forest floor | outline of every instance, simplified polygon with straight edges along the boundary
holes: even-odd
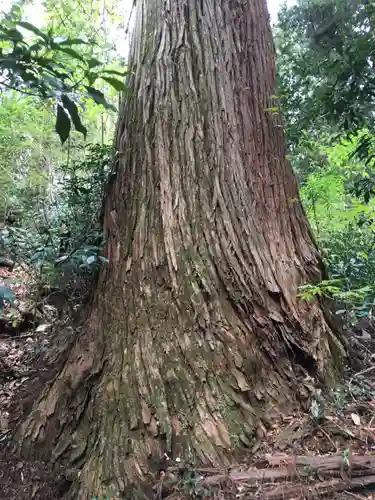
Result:
[[[299,500],[306,498],[325,498],[346,500],[375,498],[375,330],[361,330],[351,336],[350,343],[359,361],[360,370],[347,372],[342,383],[328,394],[322,395],[317,393],[310,408],[303,412],[290,414],[275,422],[261,441],[237,463],[226,469],[207,469],[186,470],[179,464],[170,464],[161,477],[155,479],[153,499],[169,498],[173,500],[204,499],[230,500],[234,499]],[[56,308],[45,303],[38,307],[29,299],[31,287],[27,274],[20,267],[11,272],[0,268],[0,281],[12,279],[16,281],[10,286],[17,295],[18,307],[22,313],[6,323],[3,318],[16,314],[9,309],[0,315],[0,500],[55,500],[63,498],[69,485],[58,470],[43,462],[22,460],[10,452],[7,445],[14,429],[22,415],[29,411],[36,397],[59,370],[58,360],[66,342],[66,335],[72,335],[72,329],[59,322]],[[28,312],[32,310],[38,326],[33,326]],[[64,332],[64,339],[56,335],[56,331]]]

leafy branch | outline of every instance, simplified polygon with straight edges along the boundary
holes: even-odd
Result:
[[[82,48],[93,43],[79,38],[68,38],[56,37],[51,30],[44,32],[32,24],[27,22],[13,20],[7,17],[0,27],[0,88],[11,89],[30,95],[53,100],[55,104],[56,122],[55,127],[62,143],[66,141],[70,134],[72,126],[86,137],[87,131],[80,117],[79,107],[82,103],[82,98],[89,98],[99,105],[111,110],[116,111],[115,107],[107,101],[105,95],[98,89],[94,85],[97,80],[101,79],[112,86],[118,92],[127,90],[123,80],[127,72],[116,71],[105,67],[99,60],[85,54]],[[24,36],[20,29],[30,33],[30,38]]]

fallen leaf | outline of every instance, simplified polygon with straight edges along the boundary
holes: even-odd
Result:
[[[353,422],[356,426],[360,426],[361,424],[360,418],[359,415],[355,414],[356,413],[351,413],[351,417],[353,421]]]
[[[51,328],[52,328],[52,324],[41,324],[36,328],[36,332],[41,333],[43,333],[47,331]]]

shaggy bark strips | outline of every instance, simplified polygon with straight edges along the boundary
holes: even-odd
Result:
[[[125,100],[116,134],[119,153],[118,174],[106,203],[105,220],[109,265],[102,271],[85,334],[78,340],[64,369],[18,432],[18,444],[23,451],[36,446],[52,451],[53,460],[63,457],[83,469],[73,491],[83,498],[103,494],[137,496],[128,488],[153,470],[151,460],[167,454],[187,461],[227,464],[237,449],[260,439],[271,416],[308,394],[295,377],[309,374],[325,380],[333,375],[341,344],[329,327],[318,302],[299,302],[296,291],[303,281],[320,278],[322,266],[299,200],[295,178],[286,159],[281,117],[269,109],[275,107],[275,68],[265,0],[138,0],[129,85],[134,89],[136,98]]]

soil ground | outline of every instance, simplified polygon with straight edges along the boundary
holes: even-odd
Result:
[[[251,451],[245,449],[240,462],[225,470],[209,469],[186,470],[179,464],[169,463],[159,478],[155,478],[152,498],[189,499],[267,499],[272,500],[313,498],[352,499],[375,498],[375,358],[375,330],[370,329],[358,331],[350,337],[351,348],[357,360],[357,371],[348,370],[341,384],[328,394],[316,393],[305,413],[292,413],[275,422]],[[58,470],[52,469],[51,465],[37,461],[27,462],[14,455],[7,446],[15,426],[24,413],[29,411],[33,402],[48,381],[52,379],[59,368],[58,361],[73,330],[60,322],[52,307],[46,306],[39,315],[37,323],[16,335],[2,332],[0,327],[0,500],[56,500],[64,498],[69,485]],[[18,278],[23,285],[12,285],[20,304],[27,299],[29,291],[26,278],[21,270],[8,271],[0,269],[0,280]],[[314,460],[313,474],[301,473],[307,468],[299,466],[307,461]],[[341,466],[325,467],[325,463],[336,456]],[[56,332],[64,330],[64,340],[60,342]],[[367,460],[366,464],[351,468],[356,461]]]

